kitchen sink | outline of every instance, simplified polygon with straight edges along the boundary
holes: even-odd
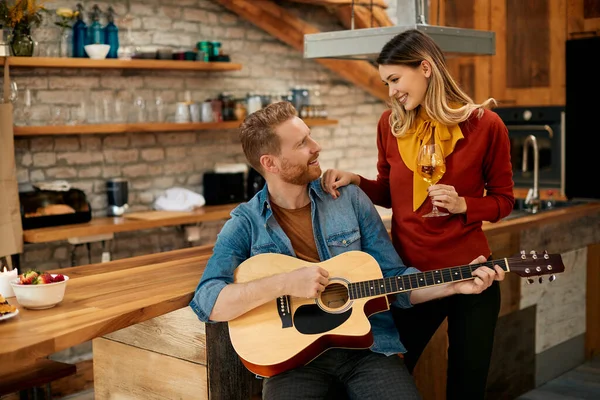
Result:
[[[574,206],[589,203],[584,200],[561,200],[550,202],[546,200],[541,200],[539,210],[538,208],[537,214],[556,209],[570,207]],[[506,217],[502,220],[508,220],[531,215],[533,214],[528,208],[525,204],[525,199],[515,199],[515,203],[512,212]]]

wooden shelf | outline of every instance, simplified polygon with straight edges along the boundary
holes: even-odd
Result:
[[[188,131],[237,129],[240,125],[240,121],[228,121],[224,122],[204,123],[159,123],[151,122],[147,123],[115,124],[62,125],[50,126],[14,126],[14,136],[64,135],[85,134],[116,134],[129,133],[152,132],[173,132]],[[304,119],[305,123],[311,127],[320,126],[336,125],[339,121],[331,119]]]
[[[234,71],[242,69],[242,65],[237,63],[225,62],[206,62],[192,61],[170,60],[152,60],[140,59],[126,60],[114,59],[94,60],[86,58],[64,58],[42,57],[10,57],[10,67],[43,68],[74,68],[78,69],[87,68],[116,69],[143,69],[166,70],[219,71]],[[4,65],[4,59],[0,59],[0,65]]]
[[[43,243],[64,240],[72,238],[141,230],[162,227],[184,225],[210,221],[215,221],[230,218],[230,212],[239,204],[226,204],[228,205],[208,206],[201,207],[197,210],[184,215],[180,212],[174,212],[172,216],[165,217],[158,219],[132,219],[125,217],[107,217],[93,218],[89,223],[76,224],[34,229],[24,230],[23,235],[24,241],[28,243]]]

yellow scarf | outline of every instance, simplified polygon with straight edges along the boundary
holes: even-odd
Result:
[[[435,128],[435,142],[440,145],[445,159],[452,153],[458,140],[464,138],[459,125],[447,126],[432,119],[426,112],[424,107],[420,106],[418,113],[413,124],[406,135],[397,139],[400,154],[405,164],[413,173],[413,211],[416,211],[423,203],[428,195],[427,189],[429,184],[422,179],[418,174],[414,173],[416,167],[418,154],[422,143],[430,143],[433,128]]]

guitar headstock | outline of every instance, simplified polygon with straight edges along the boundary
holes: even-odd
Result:
[[[549,279],[550,283],[556,279],[555,274],[564,272],[565,268],[560,254],[550,254],[545,250],[539,254],[535,251],[530,251],[528,255],[525,250],[521,250],[520,255],[508,259],[511,273],[513,272],[522,277],[527,279],[528,283],[530,284],[534,282],[533,277],[538,277],[539,283],[543,282],[542,275],[550,275]]]

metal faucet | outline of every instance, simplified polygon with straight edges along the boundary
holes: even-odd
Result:
[[[530,142],[533,147],[534,155],[533,188],[530,188],[526,197],[525,202],[528,211],[532,213],[536,213],[540,210],[539,183],[539,150],[536,137],[533,135],[528,135],[525,140],[523,145],[522,168],[522,172],[527,172],[528,158],[528,149]]]

